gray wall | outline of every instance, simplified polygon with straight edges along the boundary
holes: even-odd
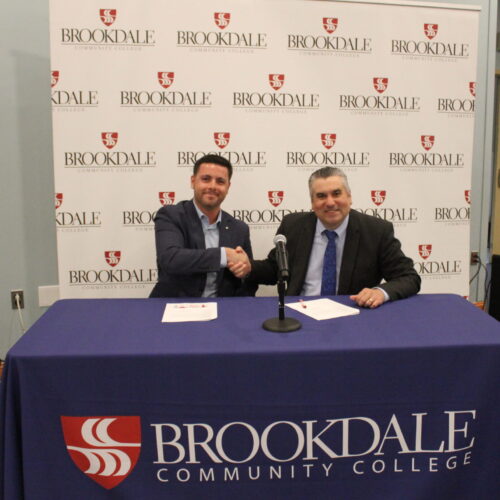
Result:
[[[0,357],[4,357],[6,352],[22,334],[17,314],[10,306],[10,289],[24,289],[26,306],[23,313],[25,323],[29,327],[46,309],[38,307],[38,287],[57,284],[56,232],[54,222],[54,197],[50,100],[50,80],[48,2],[18,0],[14,2],[3,2],[0,53],[0,110],[0,149],[2,153],[0,176],[1,195],[0,292]],[[495,44],[497,25],[497,0],[468,0],[463,2],[449,2],[481,6],[477,98],[472,188],[473,192],[471,235],[471,250],[479,250],[483,261],[488,263],[487,230],[491,207],[492,165],[493,94],[495,63]],[[471,286],[471,298],[483,299],[484,272]]]

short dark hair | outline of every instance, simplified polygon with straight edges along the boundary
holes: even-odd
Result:
[[[210,163],[218,165],[225,167],[228,171],[228,176],[230,180],[232,176],[233,168],[230,162],[225,158],[219,155],[213,154],[208,154],[198,159],[194,165],[193,171],[193,175],[196,175],[201,165],[205,163]]]
[[[351,192],[346,175],[340,168],[327,166],[328,167],[323,167],[315,171],[310,175],[308,183],[311,197],[312,195],[312,185],[314,181],[319,178],[328,178],[334,176],[340,177],[346,190],[349,195]]]

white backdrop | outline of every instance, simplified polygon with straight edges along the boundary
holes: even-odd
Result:
[[[160,205],[191,198],[189,179],[195,159],[211,151],[227,157],[235,165],[232,185],[223,209],[250,224],[255,257],[266,256],[279,223],[285,213],[310,209],[306,179],[314,169],[329,165],[344,168],[352,187],[354,208],[392,221],[406,254],[412,258],[423,280],[422,292],[451,292],[468,295],[469,255],[470,186],[475,95],[478,8],[436,4],[400,3],[215,1],[209,2],[115,1],[113,9],[103,9],[101,3],[51,0],[51,50],[56,208],[60,289],[61,297],[146,297],[156,279],[153,217]]]

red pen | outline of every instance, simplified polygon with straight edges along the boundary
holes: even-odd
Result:
[[[307,306],[304,300],[303,299],[299,299],[299,301],[301,304],[302,308],[307,308]]]

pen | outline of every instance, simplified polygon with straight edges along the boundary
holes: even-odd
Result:
[[[303,299],[299,299],[299,301],[301,304],[302,308],[307,308],[307,306]]]

